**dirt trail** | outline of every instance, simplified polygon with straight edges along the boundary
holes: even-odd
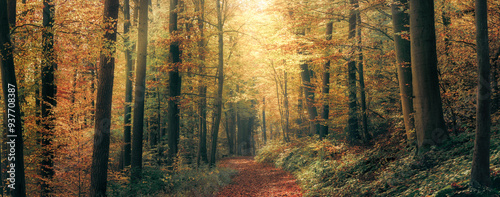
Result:
[[[298,197],[302,196],[300,188],[296,183],[295,179],[291,174],[280,169],[278,169],[268,164],[263,164],[255,162],[252,157],[235,157],[231,158],[227,158],[222,160],[220,164],[221,167],[226,167],[238,170],[240,172],[232,178],[232,183],[222,189],[217,195],[219,197],[248,197],[252,196],[259,197],[280,197],[284,196],[291,197],[291,196]]]

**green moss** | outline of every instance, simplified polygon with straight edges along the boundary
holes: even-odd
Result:
[[[468,133],[463,133],[457,136],[452,136],[449,141],[439,148],[431,150],[425,154],[416,156],[403,145],[404,141],[397,135],[392,135],[385,140],[380,140],[373,146],[355,152],[346,150],[359,148],[361,147],[351,147],[333,140],[328,140],[319,142],[312,138],[302,138],[299,142],[281,143],[271,143],[270,147],[264,147],[255,158],[259,161],[272,163],[293,173],[306,193],[305,196],[425,196],[429,195],[444,196],[456,194],[465,188],[470,175],[474,134]],[[498,134],[491,136],[492,154],[491,160],[492,172],[498,174],[500,170],[500,139]],[[499,176],[493,178],[494,185],[500,186]],[[461,183],[456,189],[450,185]]]

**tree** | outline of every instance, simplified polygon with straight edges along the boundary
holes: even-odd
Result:
[[[310,122],[309,133],[310,135],[319,134],[319,125],[316,123],[317,111],[316,107],[314,105],[314,87],[312,83],[311,82],[311,71],[307,62],[305,62],[300,65],[301,71],[301,76],[304,88],[303,88],[305,100],[306,100],[306,105],[308,113],[309,120]],[[286,111],[287,107],[285,107]]]
[[[197,161],[198,167],[201,161],[208,163],[207,150],[206,144],[207,134],[207,88],[203,81],[203,76],[206,75],[205,66],[205,61],[206,39],[204,33],[205,8],[205,0],[196,0],[196,12],[199,12],[198,25],[201,39],[198,42],[199,55],[199,59],[201,63],[199,66],[200,77],[198,90],[200,98],[198,107],[199,115],[199,147]]]
[[[210,159],[210,166],[215,167],[217,148],[217,144],[218,134],[222,113],[222,101],[223,91],[224,69],[224,62],[223,43],[224,45],[223,38],[223,22],[222,15],[221,4],[220,0],[216,0],[217,19],[218,41],[218,61],[217,74],[218,72],[217,81],[218,81],[217,92],[215,100],[214,122],[212,128],[212,143]]]
[[[148,0],[140,0],[139,11],[138,39],[137,50],[136,72],[134,109],[133,120],[133,132],[131,162],[131,181],[134,182],[141,179],[142,167],[143,128],[144,126],[144,105],[146,85],[145,86],[146,74],[147,56],[148,34]]]
[[[491,185],[489,160],[490,156],[490,129],[491,125],[490,108],[490,99],[491,95],[490,78],[489,46],[488,37],[488,22],[487,18],[488,9],[486,0],[476,0],[475,3],[476,38],[477,47],[476,48],[477,53],[478,75],[477,107],[476,110],[476,130],[471,175],[471,185],[477,188]]]
[[[132,108],[131,104],[132,100],[132,84],[133,72],[132,74],[133,66],[133,62],[131,54],[131,50],[128,46],[129,38],[129,32],[131,23],[130,22],[130,9],[129,0],[124,0],[123,7],[124,20],[123,33],[124,34],[123,41],[126,47],[124,53],[125,53],[126,79],[125,101],[124,122],[124,144],[122,148],[122,154],[121,169],[131,164],[131,124]]]
[[[114,57],[115,50],[114,45],[116,41],[116,35],[117,25],[116,21],[118,17],[119,4],[119,0],[105,0],[104,5],[103,20],[105,29],[110,30],[105,32],[104,37],[104,43],[100,53],[98,80],[96,104],[95,121],[94,125],[95,129],[92,160],[91,173],[91,186],[90,190],[91,196],[106,196],[107,175],[109,156],[110,133],[111,119],[111,113],[113,85],[115,60]]]
[[[267,143],[266,128],[266,118],[265,103],[265,96],[263,99],[262,119],[262,132],[264,143]]]
[[[394,36],[394,43],[396,51],[397,67],[399,86],[405,129],[407,136],[408,143],[412,144],[415,140],[413,110],[413,95],[412,84],[411,61],[411,48],[410,41],[404,38],[403,35],[409,32],[409,16],[407,12],[408,8],[408,0],[393,0],[393,4],[391,5]]]
[[[360,139],[357,113],[356,82],[356,64],[355,57],[354,53],[355,53],[354,47],[352,47],[350,56],[348,62],[348,104],[349,108],[348,117],[348,126],[349,140],[348,140],[351,144],[355,144]],[[352,7],[350,11],[349,18],[349,26],[348,39],[354,40],[356,33],[357,14],[358,4],[358,0],[349,0]]]
[[[42,191],[41,196],[49,196],[52,191],[49,184],[54,174],[53,165],[53,161],[54,153],[52,147],[51,147],[55,124],[54,122],[55,118],[52,111],[56,107],[57,103],[56,97],[57,88],[54,75],[57,67],[54,50],[54,36],[53,32],[54,14],[54,6],[51,0],[44,0],[43,15],[42,45],[43,52],[41,80],[42,84],[41,92],[42,96],[41,108],[42,122],[43,129],[41,133],[42,159],[40,165],[40,173],[42,178],[41,183],[41,187]]]
[[[434,1],[430,0],[422,0],[418,1],[410,1],[410,24],[411,46],[411,60],[412,76],[413,92],[415,97],[414,104],[416,113],[415,116],[415,124],[418,146],[418,151],[421,153],[428,151],[432,145],[436,145],[441,143],[447,138],[447,134],[444,120],[439,86],[439,82],[437,68],[436,39],[435,35],[434,12]]]
[[[371,135],[368,130],[368,119],[367,112],[366,99],[366,95],[364,77],[364,72],[363,67],[364,69],[363,58],[362,39],[361,35],[362,33],[362,29],[360,25],[358,25],[357,28],[358,51],[358,69],[360,92],[361,115],[362,119],[363,133],[364,138],[363,136],[364,143],[368,143],[371,139]],[[362,24],[361,17],[361,13],[358,11],[356,18],[358,24]]]
[[[171,170],[173,169],[174,159],[177,156],[179,139],[180,121],[180,111],[179,104],[180,100],[182,79],[180,75],[179,68],[181,61],[180,55],[181,55],[180,47],[180,43],[175,39],[170,43],[169,58],[171,70],[169,72],[169,97],[168,106],[168,115],[167,119],[168,123],[168,146],[169,148],[168,153],[167,164]],[[176,10],[178,7],[178,0],[170,0],[170,7],[169,30],[170,36],[174,37],[177,36],[177,24],[178,14]]]
[[[21,113],[19,104],[18,89],[16,80],[16,76],[14,64],[13,50],[10,36],[9,23],[7,4],[7,0],[0,0],[0,62],[5,111],[4,120],[4,128],[6,128],[5,138],[6,143],[9,144],[8,165],[7,172],[10,176],[15,175],[15,179],[8,178],[7,186],[11,195],[11,196],[22,197],[26,196],[24,165],[23,140],[23,131]]]
[[[330,80],[330,61],[329,59],[324,63],[323,68],[323,77],[322,92],[324,96],[323,105],[321,113],[321,117],[325,122],[321,125],[319,137],[321,139],[328,135],[328,127],[327,123],[329,118],[329,104],[328,99]],[[330,20],[326,25],[326,40],[328,41],[332,39],[333,27],[333,21]]]

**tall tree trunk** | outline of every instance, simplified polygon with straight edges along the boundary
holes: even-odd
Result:
[[[105,28],[110,30],[105,33],[104,38],[104,42],[110,44],[105,44],[101,50],[100,57],[98,80],[96,106],[95,121],[94,125],[95,129],[93,150],[91,172],[91,186],[90,190],[91,196],[101,197],[106,195],[107,177],[107,173],[109,157],[110,132],[111,120],[111,113],[113,85],[115,60],[114,55],[115,51],[114,46],[116,39],[117,25],[116,21],[118,18],[119,4],[119,0],[105,0],[104,4],[103,21],[105,25]]]
[[[324,121],[321,127],[319,136],[321,141],[324,137],[328,135],[328,130],[329,108],[329,101],[328,97],[329,93],[330,71],[330,63],[331,63],[329,59],[327,59],[323,66],[323,70],[322,91],[324,99],[323,100],[323,104],[321,113],[321,117]],[[330,20],[326,25],[326,40],[328,41],[332,39],[333,27],[333,22]],[[327,54],[328,57],[331,54]]]
[[[308,66],[308,63],[304,63],[300,65],[301,71],[301,76],[304,88],[304,96],[306,101],[306,105],[308,113],[309,125],[310,125],[309,130],[309,135],[319,134],[319,126],[315,120],[318,114],[317,115],[317,110],[315,106],[314,105],[314,88],[311,82],[311,76],[310,72],[311,72]]]
[[[360,137],[358,127],[359,129],[358,120],[357,110],[356,81],[356,70],[355,51],[356,51],[354,47],[352,47],[351,52],[348,63],[348,107],[349,105],[348,121],[349,143],[354,144],[358,143]],[[353,8],[350,10],[349,23],[349,31],[348,38],[354,45],[354,40],[356,33],[356,21],[357,23],[356,15],[357,17],[358,0],[350,0],[350,3]]]
[[[400,95],[405,127],[408,143],[412,144],[417,141],[414,129],[413,108],[413,95],[412,84],[411,61],[411,48],[410,41],[402,37],[402,34],[409,33],[409,16],[407,12],[408,8],[408,0],[393,0],[392,6],[391,4],[394,35],[394,42],[396,51],[397,67]]]
[[[446,65],[444,66],[451,67],[455,67],[455,63],[453,61],[449,56],[451,45],[450,34],[450,30],[449,26],[451,25],[451,19],[448,12],[446,7],[445,6],[442,10],[441,17],[443,25],[444,37],[444,54],[446,61]],[[458,135],[458,132],[457,115],[454,109],[453,102],[448,101],[450,102],[445,102],[444,105],[448,104],[449,109],[450,109],[452,125],[452,132],[456,135]],[[445,88],[442,89],[446,92]],[[446,110],[446,106],[445,107]]]
[[[223,58],[224,53],[223,52],[223,28],[221,4],[220,0],[216,0],[217,12],[217,17],[218,25],[217,23],[218,31],[218,48],[219,52],[218,57],[218,85],[217,94],[215,100],[215,107],[214,120],[212,128],[212,144],[210,158],[210,166],[215,167],[217,148],[217,142],[219,127],[220,122],[222,114],[222,106],[223,86],[223,82],[224,76],[223,67],[224,63]]]
[[[288,80],[287,73],[288,72],[284,71],[284,91],[283,89],[284,95],[283,94],[284,104],[285,125],[283,137],[285,142],[289,140],[289,109],[288,92],[287,88],[288,84]],[[314,112],[316,110],[313,110],[313,114]]]
[[[474,187],[487,186],[491,185],[489,161],[490,155],[490,129],[491,125],[490,108],[490,97],[491,93],[490,80],[489,44],[488,41],[487,6],[487,0],[476,0],[475,5],[475,9],[477,53],[478,72],[479,76],[478,83],[476,120],[476,132],[472,165],[471,176],[471,185]]]
[[[199,118],[199,139],[198,162],[198,167],[200,164],[200,160],[204,162],[204,163],[208,163],[207,150],[206,142],[207,136],[207,88],[203,80],[203,76],[206,75],[205,66],[205,50],[206,48],[204,31],[205,9],[205,0],[197,0],[195,9],[196,12],[200,12],[198,17],[198,25],[201,39],[198,41],[199,59],[201,63],[199,66],[200,77],[198,90],[200,98],[198,109],[199,113],[200,113]]]
[[[244,123],[247,121],[244,121],[241,113],[239,112],[242,111],[238,109],[236,118],[237,120],[237,144],[237,154],[238,156],[242,156],[242,147],[243,141],[244,127]]]
[[[54,176],[53,161],[54,153],[52,147],[51,147],[55,124],[54,122],[55,118],[52,112],[54,107],[57,105],[56,97],[57,88],[55,82],[55,72],[57,67],[54,50],[54,36],[53,32],[54,14],[54,7],[51,0],[44,0],[43,17],[43,25],[44,27],[42,35],[42,44],[43,54],[41,82],[42,80],[42,88],[41,92],[42,96],[41,108],[42,124],[43,129],[41,133],[41,139],[42,155],[43,157],[40,164],[41,186],[41,196],[50,196],[52,190],[49,184]]]
[[[4,124],[6,127],[6,144],[8,144],[9,152],[7,159],[9,167],[7,167],[7,173],[9,177],[7,182],[8,192],[11,196],[22,197],[26,196],[23,149],[23,134],[21,120],[21,115],[18,96],[18,90],[15,71],[12,44],[10,36],[8,13],[6,0],[0,0],[0,56],[3,58],[0,58],[1,74],[5,109],[4,118]],[[10,178],[13,174],[16,178]]]
[[[369,143],[370,142],[372,137],[368,130],[368,117],[367,115],[366,96],[364,79],[364,75],[363,66],[364,68],[363,59],[362,43],[362,39],[361,35],[362,33],[362,29],[360,25],[357,26],[357,27],[358,50],[358,71],[359,79],[360,93],[361,115],[362,119],[363,135],[363,140],[365,144]],[[357,23],[361,25],[361,15],[359,11],[358,10],[357,17]]]
[[[448,136],[444,122],[437,69],[436,43],[434,17],[434,0],[421,0],[419,1],[410,1],[410,24],[411,46],[411,56],[413,91],[415,98],[415,125],[418,144],[418,151],[421,153],[428,151],[432,145],[436,145],[442,143]]]
[[[233,150],[234,149],[233,144],[233,139],[231,127],[230,124],[231,126],[230,120],[231,122],[231,111],[228,112],[230,113],[225,113],[225,120],[226,124],[225,128],[226,132],[226,135],[228,142],[229,155],[232,155],[233,153],[232,149]]]
[[[264,143],[267,143],[266,128],[266,120],[265,105],[265,96],[263,99],[262,119],[263,123],[262,128],[262,132]]]
[[[142,160],[144,116],[145,91],[146,87],[145,81],[146,77],[147,56],[148,34],[148,0],[140,0],[139,11],[139,17],[138,36],[137,49],[136,72],[136,77],[134,94],[135,98],[134,100],[132,136],[131,165],[131,181],[136,182],[141,179],[142,169]]]
[[[237,151],[237,144],[236,146],[237,140],[236,135],[237,135],[236,131],[237,125],[237,110],[236,103],[231,103],[231,109],[232,107],[231,116],[231,130],[233,145],[233,150],[229,152],[231,153],[229,154],[235,154]]]
[[[180,57],[181,53],[180,48],[180,43],[177,41],[175,41],[170,44],[169,57],[170,65],[172,68],[169,72],[169,96],[170,98],[168,102],[168,115],[167,119],[168,123],[168,145],[169,149],[168,152],[167,165],[169,169],[173,169],[173,165],[178,151],[179,134],[180,126],[180,111],[179,104],[181,92],[181,78],[179,70],[179,65],[181,61]],[[178,25],[177,24],[178,14],[176,10],[178,7],[178,0],[170,0],[170,8],[169,27],[169,31],[171,36],[176,36],[177,34]]]
[[[124,167],[129,166],[131,162],[131,126],[132,108],[131,104],[132,100],[132,86],[133,72],[132,74],[133,69],[132,62],[133,62],[131,54],[131,48],[129,48],[129,38],[130,24],[131,26],[130,19],[130,9],[129,0],[124,0],[123,6],[124,22],[124,35],[123,39],[125,47],[125,64],[126,68],[125,72],[126,80],[124,115],[124,144],[122,148],[122,157],[123,161],[121,163],[120,169],[124,169]]]

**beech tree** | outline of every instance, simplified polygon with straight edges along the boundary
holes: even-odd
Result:
[[[203,76],[206,75],[205,66],[206,42],[204,26],[205,14],[205,0],[197,0],[196,3],[195,11],[199,13],[197,22],[200,33],[200,40],[198,41],[199,57],[200,64],[199,69],[200,78],[199,83],[198,92],[200,99],[198,106],[199,116],[199,144],[197,162],[198,166],[200,165],[200,161],[203,161],[204,163],[208,163],[207,148],[206,142],[207,136],[207,87],[204,82]]]
[[[262,119],[262,134],[264,141],[264,143],[267,143],[266,128],[266,118],[265,101],[265,96],[263,99]]]
[[[98,77],[97,94],[95,109],[96,108],[94,130],[95,128],[92,159],[91,174],[91,180],[90,195],[99,197],[102,196],[106,196],[108,163],[109,159],[110,134],[112,95],[114,74],[115,58],[114,59],[115,50],[114,45],[116,41],[117,27],[116,19],[118,18],[119,4],[119,0],[105,0],[104,4],[103,19],[104,26],[108,31],[105,32],[103,39],[105,44],[103,44],[100,53]]]
[[[148,40],[148,0],[140,0],[139,9],[138,41],[137,46],[136,74],[134,107],[133,122],[133,135],[132,144],[131,167],[131,181],[135,182],[141,179],[142,169],[143,140],[144,114],[144,105],[146,86],[145,82],[146,78],[147,52]]]
[[[42,153],[43,157],[40,164],[41,184],[42,191],[41,196],[49,196],[52,190],[49,184],[54,174],[53,163],[54,152],[52,147],[51,147],[55,124],[54,122],[55,118],[52,110],[57,106],[57,101],[55,97],[57,92],[57,88],[55,78],[55,72],[57,68],[56,57],[54,51],[54,35],[53,31],[54,15],[54,6],[52,0],[43,0],[43,19],[42,46],[43,52],[41,79],[41,93],[42,97],[41,108],[42,121],[43,129],[41,133],[41,139]]]
[[[478,75],[477,101],[476,120],[476,131],[472,164],[471,177],[471,186],[478,188],[482,186],[491,186],[490,171],[490,164],[489,160],[490,156],[490,128],[491,126],[490,103],[491,92],[490,81],[489,42],[488,37],[488,15],[487,0],[476,0],[475,3],[476,38],[477,47],[476,48],[477,53]]]
[[[210,158],[210,166],[215,167],[217,148],[217,144],[219,128],[222,115],[222,102],[224,79],[224,62],[223,43],[224,45],[223,38],[223,22],[221,4],[220,0],[216,0],[217,21],[218,39],[218,61],[217,74],[218,72],[217,81],[217,92],[216,96],[215,101],[214,121],[212,127],[212,144]]]
[[[123,41],[125,45],[125,49],[124,53],[126,70],[125,69],[126,81],[125,99],[124,120],[124,133],[123,131],[124,139],[124,144],[122,148],[122,153],[121,170],[125,167],[130,165],[131,161],[131,126],[132,108],[131,104],[132,100],[132,84],[133,72],[132,74],[133,66],[133,62],[131,54],[131,49],[128,45],[130,40],[128,35],[130,30],[130,9],[129,0],[124,0],[123,5],[124,22],[123,27]]]
[[[408,4],[408,0],[394,0],[391,6],[394,37],[394,42],[396,54],[397,64],[398,79],[404,122],[408,143],[410,144],[415,141],[414,125],[413,112],[413,95],[412,84],[411,61],[411,48],[410,41],[402,37],[409,32],[409,26]]]
[[[359,138],[360,140],[358,119],[357,110],[356,81],[356,70],[355,51],[354,47],[352,47],[347,65],[348,67],[348,104],[349,108],[348,117],[348,127],[349,139],[348,141],[352,144],[358,143]],[[357,12],[358,6],[358,0],[349,0],[350,4],[352,7],[349,13],[349,22],[348,39],[352,41],[351,43],[354,44],[354,39],[356,35]]]
[[[24,155],[23,150],[24,146],[23,141],[23,128],[18,96],[18,86],[17,86],[12,44],[10,34],[9,22],[7,4],[7,0],[0,0],[0,60],[4,104],[5,108],[4,117],[5,138],[4,142],[9,143],[9,153],[7,173],[9,178],[6,184],[8,189],[7,193],[11,195],[11,196],[22,197],[26,196],[24,161]]]
[[[368,130],[368,118],[366,100],[366,96],[364,76],[364,70],[362,40],[362,29],[360,25],[362,24],[361,17],[361,13],[358,11],[356,18],[357,24],[361,24],[357,26],[358,53],[358,70],[357,68],[359,78],[360,94],[361,115],[363,130],[363,140],[365,144],[369,142],[371,139],[371,135]]]
[[[329,118],[329,98],[328,100],[330,81],[330,66],[331,62],[328,58],[323,66],[322,92],[324,97],[322,109],[321,113],[321,117],[324,121],[324,122],[321,126],[319,135],[320,139],[324,138],[328,133],[328,127],[327,123]],[[332,39],[333,27],[333,21],[330,19],[326,25],[326,40],[328,41]]]
[[[180,110],[179,105],[181,93],[182,78],[181,77],[179,68],[181,61],[181,57],[180,44],[178,40],[174,39],[170,44],[169,51],[169,61],[171,69],[168,74],[169,74],[169,87],[168,114],[167,119],[168,123],[168,152],[167,165],[171,169],[173,169],[175,158],[177,156],[179,139],[180,121]],[[177,9],[179,5],[177,0],[170,0],[169,23],[169,30],[170,36],[175,37],[177,36],[178,24],[178,16]]]
[[[430,0],[422,0],[418,1],[410,1],[410,24],[411,46],[411,57],[412,79],[414,97],[415,117],[415,124],[418,146],[418,151],[421,153],[428,151],[432,145],[436,145],[442,143],[448,136],[445,125],[440,94],[437,67],[436,43],[434,17],[434,1]]]

